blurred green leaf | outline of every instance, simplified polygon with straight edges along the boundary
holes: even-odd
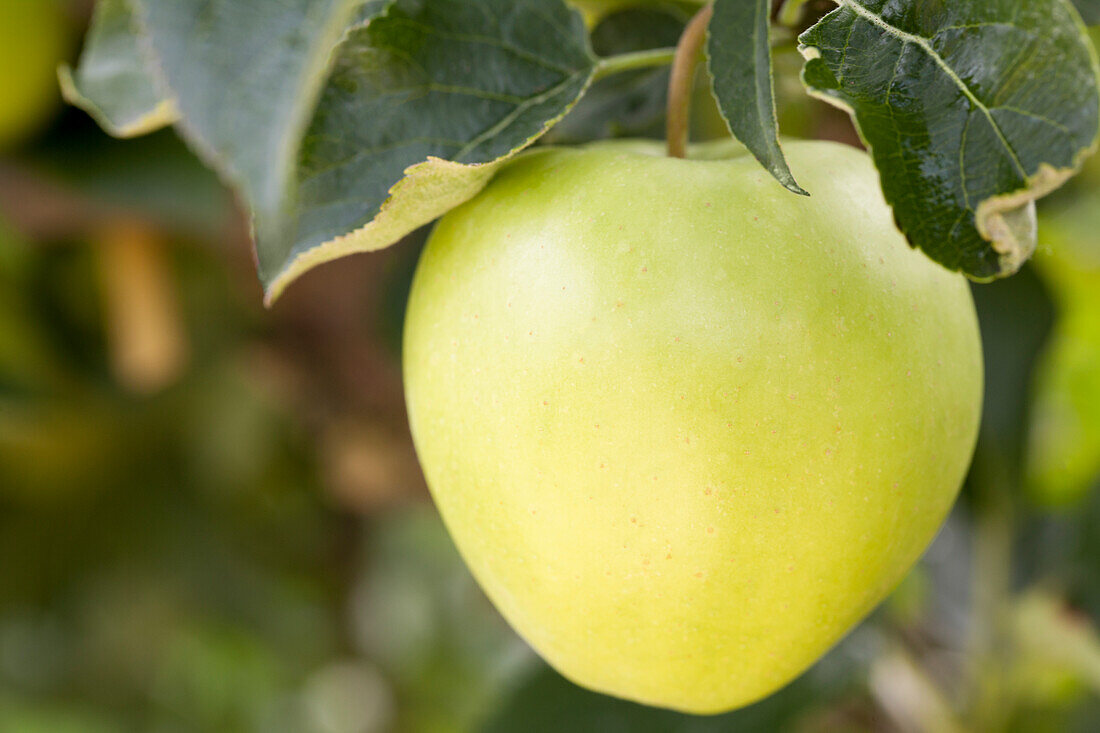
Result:
[[[1074,3],[1081,15],[1086,25],[1100,25],[1100,0],[1074,0]]]
[[[1023,653],[1030,657],[1029,661],[1039,661],[1069,673],[1095,694],[1100,695],[1100,636],[1087,619],[1076,614],[1057,599],[1038,592],[1033,592],[1019,599],[1013,611],[1013,631]]]
[[[390,676],[398,695],[398,730],[413,733],[466,731],[474,721],[485,717],[504,685],[530,662],[530,653],[493,609],[462,562],[438,515],[429,506],[387,514],[372,524],[372,540],[368,548],[369,563],[355,594],[355,621],[361,648]]]
[[[970,479],[971,485],[978,489],[980,499],[994,492],[1017,492],[1022,484],[1029,411],[1029,403],[1036,364],[1053,328],[1055,312],[1049,293],[1031,267],[1025,267],[1013,278],[972,287],[981,327],[985,365],[985,393],[981,428]]]
[[[1037,268],[1051,288],[1061,315],[1051,344],[1040,365],[1035,396],[1033,428],[1029,448],[1029,486],[1035,499],[1047,505],[1069,505],[1080,499],[1100,474],[1100,287],[1100,206],[1096,205],[1100,188],[1100,158],[1093,158],[1077,183],[1041,212],[1040,222],[1044,246],[1036,257]]]
[[[0,695],[0,730],[13,733],[122,733],[124,728],[104,715],[94,711],[82,710],[76,706],[49,703],[36,705],[7,700]]]
[[[49,338],[27,293],[27,286],[31,275],[32,257],[31,245],[14,235],[0,219],[0,406],[7,399],[17,399],[47,393],[62,381],[64,370],[49,342]],[[4,424],[0,407],[0,425]]]
[[[1057,589],[1070,605],[1087,615],[1094,625],[1100,626],[1100,479],[1073,512],[1043,515],[1033,519],[1026,531],[1018,538],[1020,546],[1027,550],[1020,553],[1020,577],[1034,586]]]
[[[1060,528],[1068,540],[1069,556],[1055,567],[1049,569],[1052,577],[1065,579],[1071,601],[1084,609],[1096,624],[1100,624],[1100,482],[1094,487],[1086,502],[1074,515],[1074,520],[1070,528]]]
[[[233,199],[214,173],[201,164],[172,130],[166,130],[133,140],[121,141],[113,139],[94,129],[83,129],[74,131],[49,146],[32,152],[24,157],[27,164],[67,192],[75,194],[97,214],[140,216],[151,220],[175,232],[206,236],[224,234],[236,215]],[[95,222],[83,222],[89,228]]]
[[[211,626],[181,630],[169,640],[158,660],[151,686],[151,694],[158,704],[170,710],[196,730],[261,731],[265,709],[273,705],[289,687],[289,681],[283,678],[285,670],[264,640],[241,630]]]

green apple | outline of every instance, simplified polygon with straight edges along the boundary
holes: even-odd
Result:
[[[766,696],[802,672],[885,597],[924,551],[953,503],[971,457],[979,424],[982,377],[979,331],[967,282],[910,248],[896,229],[869,157],[851,148],[823,142],[791,142],[785,147],[791,167],[812,198],[788,194],[749,156],[725,146],[697,148],[694,160],[667,159],[655,144],[632,142],[530,152],[502,171],[481,195],[441,219],[419,263],[406,319],[404,365],[409,415],[419,457],[440,512],[473,574],[512,626],[563,675],[589,688],[642,702],[697,713],[723,712]]]
[[[10,147],[35,130],[59,106],[60,96],[56,70],[68,51],[69,30],[60,0],[1,0],[0,5],[0,149]]]

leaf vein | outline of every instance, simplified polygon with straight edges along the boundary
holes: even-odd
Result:
[[[389,17],[386,22],[409,25],[422,31],[427,35],[432,35],[442,39],[468,43],[474,43],[498,48],[541,67],[563,74],[575,74],[579,70],[552,63],[544,58],[492,37],[474,34],[452,33],[443,31],[428,25],[406,17]]]
[[[1010,105],[1000,105],[990,109],[995,110],[1003,110],[1034,119],[1049,125],[1068,135],[1072,135],[1072,131],[1065,125],[1054,120],[1037,113],[1030,112]]]
[[[987,119],[1021,177],[1026,179],[1028,175],[1015,151],[1010,144],[988,108],[935,50],[927,38],[904,31],[889,23],[883,18],[864,7],[855,0],[839,0],[842,6],[849,8],[863,19],[878,27],[887,33],[907,42],[917,45],[935,62],[968,99]]]
[[[509,126],[525,111],[534,105],[542,102],[566,88],[583,75],[579,74],[573,74],[541,94],[530,98],[516,107],[516,109],[473,139],[464,147],[455,154],[454,161],[462,162],[458,160],[466,155],[487,139],[498,134]],[[589,81],[594,73],[594,68],[588,71],[587,76]]]

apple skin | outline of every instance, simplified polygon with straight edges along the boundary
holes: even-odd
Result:
[[[418,266],[408,308],[403,357],[408,410],[417,451],[439,510],[469,568],[506,619],[556,670],[584,687],[640,702],[700,714],[732,710],[768,695],[804,671],[886,596],[926,549],[957,496],[975,445],[981,408],[982,360],[977,320],[967,282],[911,249],[895,227],[868,156],[838,143],[790,142],[785,147],[792,170],[811,198],[784,191],[751,157],[728,145],[696,148],[694,161],[666,158],[657,144],[630,142],[577,149],[543,149],[523,156],[500,173],[482,194],[440,220]]]

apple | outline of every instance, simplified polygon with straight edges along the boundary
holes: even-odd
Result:
[[[403,355],[407,402],[416,448],[437,506],[468,566],[504,617],[559,672],[585,687],[636,701],[696,713],[715,713],[746,705],[780,688],[819,658],[899,582],[929,544],[956,497],[974,448],[981,410],[982,362],[977,321],[967,282],[911,248],[896,229],[869,157],[854,149],[822,141],[786,144],[791,169],[812,198],[787,193],[748,155],[730,145],[700,146],[689,161],[665,157],[657,144],[629,142],[574,149],[543,148],[518,158],[477,197],[440,220],[418,266],[408,308]]]
[[[3,0],[0,4],[0,150],[11,147],[43,124],[61,102],[56,68],[65,58],[69,45],[69,26],[60,0]]]

